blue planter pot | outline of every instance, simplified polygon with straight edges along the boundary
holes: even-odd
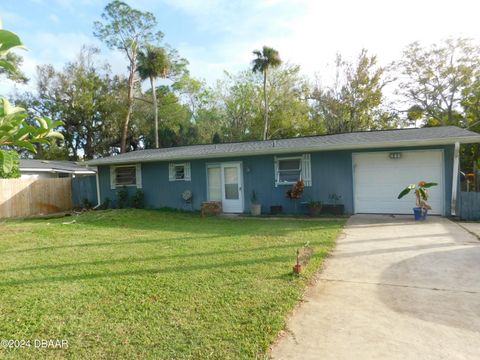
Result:
[[[423,209],[419,207],[415,207],[414,209],[413,207],[415,221],[421,221],[426,219],[427,214],[427,210],[423,210]]]

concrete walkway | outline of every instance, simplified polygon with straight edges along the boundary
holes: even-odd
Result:
[[[333,255],[328,261],[316,284],[307,290],[305,300],[294,312],[288,322],[287,330],[272,349],[271,356],[276,359],[472,359],[480,359],[480,241],[455,223],[441,217],[430,217],[426,222],[416,223],[409,217],[374,216],[356,215],[350,219]]]

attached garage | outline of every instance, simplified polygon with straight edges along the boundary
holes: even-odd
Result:
[[[444,155],[443,150],[409,150],[405,151],[353,153],[354,207],[355,213],[404,214],[411,214],[415,203],[414,195],[407,196],[400,200],[396,198],[401,190],[409,184],[416,183],[421,180],[438,183],[437,187],[432,187],[429,191],[429,203],[432,207],[431,214],[443,215],[445,206]]]

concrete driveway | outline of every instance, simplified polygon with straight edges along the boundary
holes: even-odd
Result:
[[[350,219],[333,255],[327,262],[315,285],[308,289],[304,301],[294,312],[288,322],[287,330],[272,349],[271,356],[277,359],[480,359],[480,241],[460,226],[444,218],[430,217],[426,222],[416,223],[406,216],[376,216],[356,215]]]

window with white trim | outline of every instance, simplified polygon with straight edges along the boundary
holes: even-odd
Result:
[[[170,164],[169,165],[169,181],[189,181],[191,180],[190,169],[190,163],[172,163]]]
[[[293,184],[301,179],[302,162],[300,157],[290,158],[277,158],[278,163],[277,170],[277,184]]]
[[[311,177],[311,169],[310,154],[304,154],[300,156],[290,157],[274,157],[275,171],[275,186],[282,185],[291,185],[296,183],[298,181],[303,179],[305,186],[311,186],[312,182]]]
[[[126,186],[136,186],[137,188],[141,188],[141,167],[140,164],[130,165],[110,166],[110,181],[111,189]]]

